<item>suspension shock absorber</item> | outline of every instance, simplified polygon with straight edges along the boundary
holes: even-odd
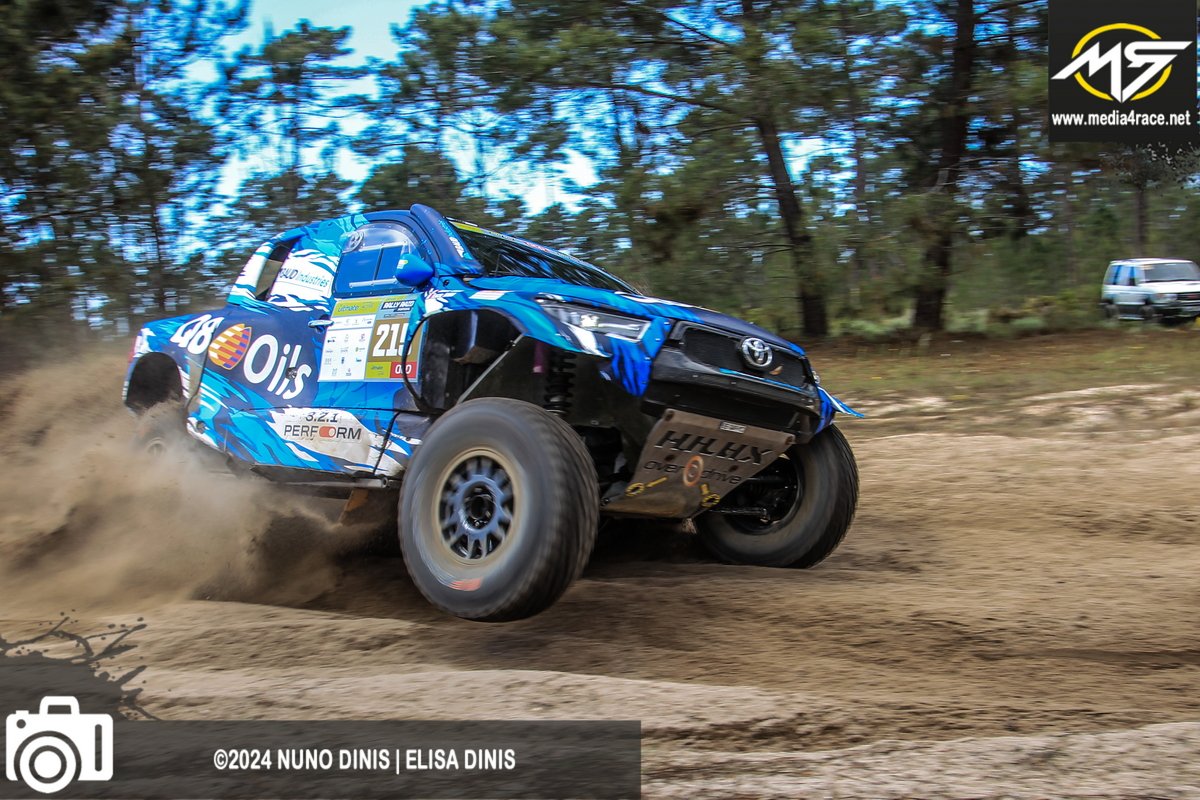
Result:
[[[544,407],[547,411],[561,416],[566,414],[573,400],[574,377],[576,362],[576,354],[555,349],[550,352],[548,370],[545,382]]]

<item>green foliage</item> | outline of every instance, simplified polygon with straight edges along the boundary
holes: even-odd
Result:
[[[1093,326],[1098,282],[1108,260],[1138,254],[1200,259],[1200,196],[1192,179],[1200,164],[1194,152],[1049,144],[1045,135],[1046,3],[864,0],[613,2],[588,0],[435,0],[392,29],[395,57],[363,64],[352,57],[349,29],[300,24],[225,59],[221,41],[246,23],[246,2],[211,0],[14,0],[0,7],[0,130],[9,145],[0,156],[0,319],[79,333],[119,329],[211,299],[262,239],[303,222],[344,213],[429,203],[448,214],[548,242],[612,270],[645,291],[732,312],[796,338],[834,333],[887,341],[911,325],[973,335],[1015,336]],[[348,157],[367,162],[366,178],[357,187],[340,175]],[[219,66],[215,83],[195,79],[204,63]]]

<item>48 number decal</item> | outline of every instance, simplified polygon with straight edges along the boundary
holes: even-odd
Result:
[[[205,314],[180,326],[170,338],[171,342],[193,354],[198,355],[204,353],[208,348],[213,338],[225,317],[214,317],[209,314]]]

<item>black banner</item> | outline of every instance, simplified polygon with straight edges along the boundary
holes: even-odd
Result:
[[[484,798],[635,798],[640,796],[640,724],[636,722],[530,721],[526,722],[304,721],[113,721],[109,715],[81,713],[59,697],[43,708],[9,717],[6,727],[5,780],[0,782],[0,798],[43,797],[48,790],[55,798]]]
[[[1200,140],[1197,115],[1197,14],[1195,0],[1049,0],[1049,134],[1051,141],[1090,141],[1150,144],[1185,145]]]

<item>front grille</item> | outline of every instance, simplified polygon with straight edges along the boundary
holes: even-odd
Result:
[[[726,389],[668,382],[655,381],[651,383],[643,399],[656,411],[665,408],[675,408],[729,421],[738,422],[779,430],[798,430],[808,433],[809,415],[800,413],[796,407]]]
[[[740,344],[744,337],[699,327],[688,327],[684,330],[681,346],[684,353],[693,360],[709,366],[779,382],[792,386],[802,386],[811,381],[811,370],[806,359],[780,348],[772,346],[773,359],[766,369],[757,369],[748,365],[741,355]]]
[[[1200,301],[1200,292],[1191,292],[1189,293],[1182,293],[1178,295],[1178,299],[1182,301]]]

